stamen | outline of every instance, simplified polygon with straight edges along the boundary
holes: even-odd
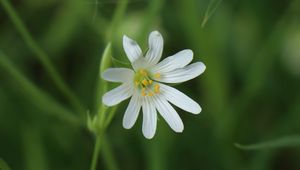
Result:
[[[159,73],[155,73],[154,76],[154,78],[160,78],[161,76],[161,74]]]
[[[143,69],[142,69],[139,71],[141,75],[146,76],[147,76],[147,72]]]
[[[159,84],[155,84],[154,87],[154,92],[156,93],[160,93],[160,88]]]
[[[160,92],[160,88],[158,84],[154,84],[154,82],[148,75],[148,74],[147,70],[143,69],[141,69],[136,73],[134,81],[135,86],[139,88],[140,90],[141,96],[147,96],[151,97]],[[156,78],[160,78],[160,73],[155,73],[157,74],[152,75]]]
[[[151,91],[150,93],[149,91],[148,96],[152,97],[154,95]]]
[[[145,78],[143,81],[142,79],[142,84],[146,86],[149,84],[147,80]]]

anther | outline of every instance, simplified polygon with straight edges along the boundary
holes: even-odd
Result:
[[[147,93],[146,92],[142,92],[141,95],[143,96],[147,96]]]
[[[149,84],[147,80],[145,78],[143,81],[142,79],[142,84],[146,86]]]
[[[139,71],[141,75],[146,76],[147,76],[147,72],[143,69],[142,69]]]
[[[160,78],[161,77],[160,73],[155,73],[154,76],[154,78]]]
[[[152,97],[154,95],[151,91],[150,93],[149,91],[148,96]]]
[[[148,82],[150,85],[154,82],[152,80],[148,80]]]
[[[160,88],[159,84],[155,84],[154,87],[154,91],[155,93],[159,93],[160,92]]]

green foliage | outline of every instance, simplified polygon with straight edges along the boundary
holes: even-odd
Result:
[[[243,145],[236,143],[235,146],[241,149],[248,150],[252,150],[267,149],[271,149],[285,147],[291,147],[300,146],[300,136],[286,136],[288,137],[283,137],[281,138],[268,141],[256,144]]]
[[[3,159],[0,158],[0,170],[12,170],[10,168]]]
[[[0,0],[0,152],[0,156],[6,160],[13,170],[44,170],[49,169],[68,170],[97,169],[124,169],[189,169],[228,170],[243,169],[247,170],[300,169],[299,155],[300,85],[299,53],[300,31],[300,0],[255,1],[189,0],[170,1],[164,0],[68,0],[64,1],[54,0],[26,0],[20,1]],[[204,74],[194,80],[175,86],[202,105],[202,114],[194,116],[177,109],[185,125],[183,134],[174,134],[162,119],[158,121],[157,134],[151,141],[144,139],[141,132],[141,114],[136,125],[130,130],[123,130],[122,120],[128,101],[116,107],[108,108],[101,104],[101,97],[107,90],[115,87],[116,83],[108,83],[99,76],[107,67],[131,67],[122,48],[122,36],[125,34],[137,40],[143,49],[147,49],[147,36],[151,30],[159,30],[165,39],[163,58],[185,49],[192,49],[194,53],[194,61],[203,61],[207,68]],[[5,162],[0,158],[0,170],[9,169]]]

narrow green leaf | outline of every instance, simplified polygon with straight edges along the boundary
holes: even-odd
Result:
[[[41,63],[44,67],[47,72],[52,79],[54,83],[61,92],[70,103],[82,116],[84,118],[85,115],[83,115],[85,111],[81,103],[74,93],[69,88],[64,81],[62,77],[61,77],[51,61],[48,56],[37,43],[32,36],[13,7],[8,0],[0,0],[0,3],[7,14],[10,18],[15,27],[21,36],[28,47],[32,52],[34,55]]]
[[[107,127],[111,122],[117,110],[117,106],[113,106],[115,107],[110,108],[108,112],[108,115],[105,121],[105,127]]]
[[[124,61],[118,59],[112,56],[112,64],[113,62],[114,66],[121,67],[130,67],[131,65],[131,63]]]
[[[30,170],[48,170],[48,166],[47,159],[45,151],[45,144],[43,140],[43,132],[37,127],[31,124],[24,124],[21,129],[21,136],[23,147],[23,155],[25,163],[25,168],[23,169]]]
[[[97,87],[96,92],[96,102],[95,104],[97,108],[97,112],[99,112],[100,106],[102,102],[101,100],[102,96],[107,89],[107,82],[102,79],[101,75],[105,70],[111,66],[111,43],[108,43],[103,53],[101,58],[101,62],[99,64],[99,76],[97,77],[98,81],[96,87]]]
[[[272,149],[284,147],[293,147],[300,146],[300,136],[288,136],[284,137],[268,141],[260,143],[245,145],[237,143],[234,144],[237,148],[245,150],[251,150],[268,149]]]
[[[31,100],[32,104],[44,111],[44,112],[55,116],[61,118],[61,119],[74,124],[78,125],[82,125],[81,119],[80,121],[74,114],[59,103],[58,104],[55,100],[42,90],[40,89],[29,80],[18,70],[16,68],[12,62],[8,59],[9,57],[0,52],[0,68],[2,68],[15,80],[18,85],[22,87],[22,91],[21,92],[25,95],[27,99]]]
[[[223,0],[211,0],[204,15],[204,18],[202,22],[201,27],[203,28],[208,20],[210,18],[217,8],[222,1]]]
[[[104,121],[105,123],[105,117],[107,108],[102,102],[102,98],[103,94],[107,91],[108,87],[108,82],[103,80],[101,76],[102,73],[108,68],[112,65],[111,45],[109,42],[103,52],[99,66],[99,76],[97,77],[98,81],[96,87],[97,87],[96,92],[95,101],[96,111],[96,115],[92,118],[90,118],[91,123],[93,124],[93,128],[92,132],[98,133],[96,132],[101,129],[97,129],[105,126]]]
[[[7,164],[1,157],[0,159],[0,170],[11,170],[11,169]]]
[[[100,70],[99,74],[100,74],[98,87],[100,88],[99,90],[99,94],[98,98],[101,100],[102,99],[102,95],[108,90],[108,82],[103,80],[101,76],[101,75],[105,70],[111,66],[111,43],[108,43],[108,44],[105,49],[103,53],[102,58],[100,65]],[[101,101],[99,107],[98,112],[100,128],[104,126],[105,116],[106,109],[107,109]]]
[[[104,72],[105,70],[111,66],[111,56],[112,58],[111,51],[111,43],[108,43],[102,55],[100,66],[100,71],[99,69],[100,74]]]

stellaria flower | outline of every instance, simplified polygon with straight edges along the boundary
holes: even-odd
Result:
[[[131,97],[130,101],[123,118],[123,128],[130,129],[134,125],[142,107],[143,117],[142,129],[143,135],[150,140],[155,135],[157,123],[157,113],[158,111],[172,129],[176,132],[182,132],[184,128],[183,122],[176,111],[171,105],[170,103],[188,112],[195,114],[199,114],[201,111],[201,107],[193,100],[178,90],[162,83],[179,83],[187,81],[196,77],[203,73],[206,67],[202,62],[198,62],[188,65],[193,60],[193,54],[192,50],[186,49],[166,58],[160,62],[158,61],[161,59],[163,48],[163,39],[161,35],[157,30],[150,33],[148,42],[149,44],[149,49],[144,57],[141,49],[136,42],[125,35],[123,37],[123,47],[127,56],[131,63],[133,70],[128,68],[110,68],[104,71],[101,78],[111,82],[123,83],[105,94],[102,99],[104,104],[108,106],[114,106]]]

